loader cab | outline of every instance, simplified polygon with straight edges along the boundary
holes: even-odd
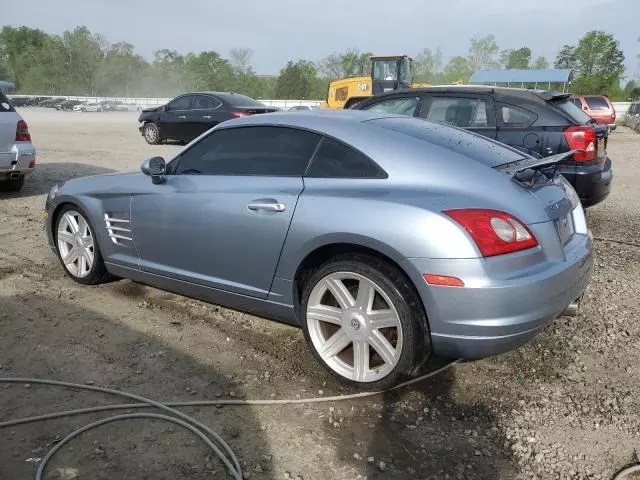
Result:
[[[371,57],[372,67],[371,75],[372,79],[372,91],[373,95],[377,95],[402,88],[409,88],[412,83],[412,59],[405,55],[398,55],[394,56],[375,56]]]

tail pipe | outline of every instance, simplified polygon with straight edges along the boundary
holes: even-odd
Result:
[[[568,305],[561,315],[561,316],[565,316],[574,317],[578,315],[581,305],[582,300],[582,296],[576,299]]]
[[[9,179],[12,180],[16,180],[20,178],[20,173],[18,172],[13,172],[9,174]]]

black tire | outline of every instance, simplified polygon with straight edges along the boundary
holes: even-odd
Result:
[[[160,144],[162,140],[160,136],[160,131],[158,127],[155,123],[149,123],[145,124],[143,128],[143,135],[146,141],[151,145],[155,145]]]
[[[116,278],[108,272],[104,263],[99,246],[97,238],[95,234],[95,229],[91,223],[85,211],[77,205],[68,204],[62,207],[56,218],[55,229],[53,233],[56,252],[62,266],[69,277],[78,283],[86,285],[95,285],[108,282]],[[71,272],[63,262],[58,244],[58,237],[59,225],[65,214],[70,211],[74,211],[83,217],[87,224],[93,239],[93,249],[94,259],[93,264],[87,275],[83,277],[77,276]]]
[[[304,282],[301,305],[301,321],[306,341],[315,358],[332,374],[348,385],[363,390],[385,390],[397,384],[411,375],[429,358],[431,347],[428,324],[422,303],[410,280],[395,266],[376,257],[364,254],[350,254],[338,256],[309,274]],[[311,338],[307,317],[307,307],[311,293],[315,285],[328,275],[337,272],[349,272],[365,277],[380,287],[389,298],[397,311],[402,329],[403,342],[399,360],[393,369],[383,378],[371,382],[357,381],[346,377],[333,370],[320,356]]]
[[[19,192],[23,188],[25,181],[25,177],[26,176],[22,175],[16,179],[9,179],[1,183],[0,184],[0,190],[7,192]]]

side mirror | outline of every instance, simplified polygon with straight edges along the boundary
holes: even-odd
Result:
[[[167,105],[163,105],[160,107],[160,111],[164,111],[163,112],[168,110],[168,109]]]
[[[153,184],[160,184],[164,182],[164,175],[166,171],[166,164],[164,158],[158,156],[149,158],[144,161],[141,166],[141,171],[146,175],[151,176]]]

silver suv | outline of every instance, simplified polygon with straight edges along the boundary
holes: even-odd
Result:
[[[22,187],[26,176],[34,170],[36,163],[36,152],[31,140],[27,124],[24,120],[16,111],[2,91],[0,89],[0,190],[9,191],[19,191]]]

